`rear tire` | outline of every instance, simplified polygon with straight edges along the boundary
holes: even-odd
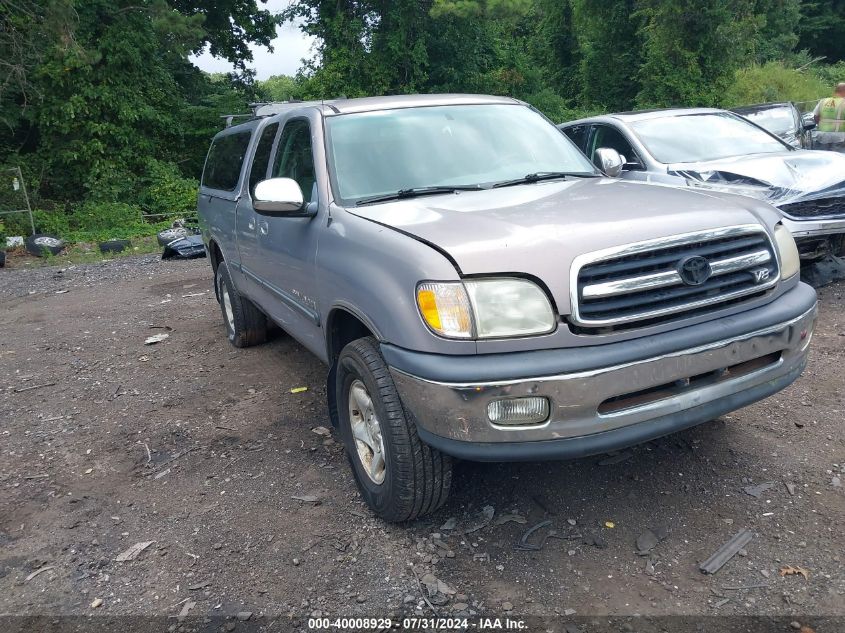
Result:
[[[406,414],[388,368],[373,336],[353,341],[344,347],[337,362],[335,388],[339,424],[349,461],[360,493],[373,512],[386,521],[395,522],[409,521],[435,511],[445,503],[449,494],[452,476],[451,458],[420,441],[415,424]],[[377,451],[368,450],[368,442],[357,439],[364,436],[364,430],[375,428],[366,421],[374,416],[378,430],[378,443],[382,448],[383,468],[372,468],[374,462],[378,462]],[[374,433],[370,433],[368,441],[373,441]],[[361,406],[368,398],[370,404]]]
[[[252,346],[265,342],[267,337],[267,323],[266,316],[250,301],[238,293],[234,285],[226,261],[221,261],[217,268],[215,284],[220,301],[221,310],[229,341],[236,347],[241,348]]]

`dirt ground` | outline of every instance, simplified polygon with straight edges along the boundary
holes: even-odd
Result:
[[[307,629],[308,616],[466,615],[560,616],[546,629],[589,632],[595,617],[753,615],[778,617],[771,630],[845,631],[845,513],[843,412],[845,408],[845,282],[820,290],[820,319],[807,372],[797,383],[774,397],[698,428],[617,454],[565,463],[457,465],[452,497],[443,511],[409,525],[388,525],[371,516],[359,499],[339,441],[326,428],[325,368],[284,333],[259,348],[236,350],[226,340],[206,261],[165,262],[147,256],[73,267],[0,271],[0,615],[156,615],[178,627],[178,616],[220,618],[227,631],[256,622],[271,630]],[[698,564],[744,527],[755,537],[715,575],[702,575]],[[544,547],[529,552],[515,547],[526,528],[548,520],[530,539]],[[636,541],[648,529],[664,540],[639,556]],[[132,545],[151,541],[132,561],[115,560]],[[170,335],[157,345],[143,345],[154,334]]]

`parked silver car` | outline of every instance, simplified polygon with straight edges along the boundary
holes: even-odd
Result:
[[[736,114],[718,109],[699,108],[644,111],[604,115],[561,124],[559,128],[598,166],[605,160],[615,163],[617,153],[625,158],[619,175],[622,179],[693,188],[703,192],[731,193],[765,200],[780,209],[784,217],[783,221],[797,239],[802,259],[817,259],[827,254],[845,255],[845,155],[832,152],[798,150]]]
[[[221,132],[212,140],[197,204],[228,340],[240,348],[265,341],[268,321],[274,321],[327,365],[327,413],[343,441],[361,495],[380,517],[401,522],[435,510],[445,502],[451,483],[451,457],[492,461],[559,459],[602,453],[691,427],[775,393],[795,380],[804,368],[816,317],[816,292],[800,281],[796,244],[773,207],[754,199],[630,183],[604,177],[553,124],[525,104],[509,98],[468,95],[427,95],[341,100],[287,105]]]
[[[732,108],[731,111],[742,116],[773,134],[788,144],[799,149],[812,149],[812,131],[816,126],[812,113],[802,114],[796,105],[791,102],[781,102],[779,103],[766,103]]]

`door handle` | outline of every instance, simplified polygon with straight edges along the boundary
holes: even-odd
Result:
[[[254,218],[250,218],[248,222],[248,229],[254,231],[255,229],[256,224]]]
[[[269,227],[267,222],[266,221],[262,221],[258,223],[259,232],[260,234],[265,236],[267,235],[269,231]]]

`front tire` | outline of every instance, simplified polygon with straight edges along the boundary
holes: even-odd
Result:
[[[342,351],[338,360],[335,385],[340,431],[357,485],[362,496],[373,512],[386,521],[395,522],[408,521],[437,510],[448,498],[452,475],[450,458],[422,442],[418,435],[415,423],[409,419],[403,407],[388,368],[381,355],[374,337],[367,337],[350,342]]]
[[[235,347],[242,348],[259,344],[265,342],[267,337],[267,321],[265,315],[250,301],[239,294],[234,285],[226,261],[221,261],[217,268],[215,284],[228,339]]]

